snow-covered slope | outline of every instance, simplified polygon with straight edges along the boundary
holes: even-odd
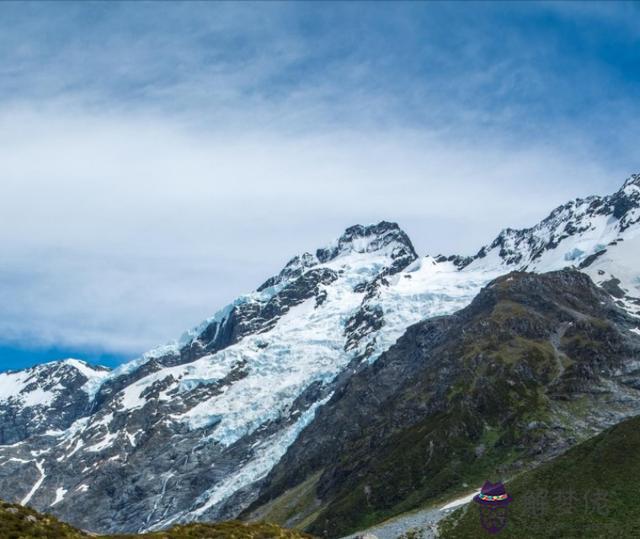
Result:
[[[282,270],[251,293],[240,297],[173,343],[166,344],[107,374],[71,360],[48,367],[77,371],[77,383],[71,387],[47,373],[48,382],[31,386],[32,370],[0,375],[0,406],[9,401],[13,415],[37,409],[39,427],[2,439],[0,447],[0,487],[14,500],[28,499],[36,508],[50,509],[76,525],[105,532],[157,528],[174,522],[234,516],[254,498],[263,479],[306,425],[313,421],[315,410],[360,367],[373,361],[405,332],[407,327],[427,317],[448,314],[466,306],[487,282],[511,270],[547,271],[568,266],[581,267],[632,312],[639,310],[640,176],[632,176],[615,195],[573,201],[553,211],[549,217],[528,230],[506,230],[474,257],[418,257],[407,235],[394,223],[351,227],[327,247],[294,257]],[[68,413],[50,405],[61,386],[68,402],[77,402]],[[0,424],[0,432],[12,432],[11,415],[4,415]]]
[[[61,361],[46,363],[21,371],[0,373],[0,445],[19,442],[34,434],[41,433],[51,429],[67,428],[77,416],[87,412],[90,401],[93,397],[96,389],[109,374],[109,370],[102,367],[95,367],[76,359],[67,359]]]
[[[36,440],[48,454],[46,460],[34,460],[31,447],[0,451],[15,466],[18,458],[39,487],[30,497],[31,503],[45,507],[53,505],[61,515],[76,508],[75,498],[95,497],[108,506],[110,488],[96,488],[111,468],[135,482],[139,490],[125,496],[135,507],[98,526],[110,530],[161,526],[180,519],[211,518],[236,508],[220,505],[266,474],[313,416],[315,408],[327,399],[347,366],[380,351],[346,346],[377,333],[382,329],[366,310],[366,303],[386,281],[418,258],[408,237],[395,224],[383,222],[377,225],[352,227],[327,247],[293,258],[282,271],[252,293],[242,296],[175,342],[159,348],[109,374],[94,391],[92,409],[64,431],[50,432]],[[96,515],[70,514],[70,519],[86,527],[96,527]],[[415,308],[410,320],[415,321],[430,313],[430,306]],[[400,334],[407,320],[401,320],[396,333]],[[28,492],[32,481],[19,487]],[[174,495],[177,484],[182,484],[179,496]]]
[[[482,248],[477,255],[468,261],[465,269],[491,268],[518,269],[541,272],[549,271],[568,266],[574,266],[585,270],[593,276],[601,275],[597,269],[603,269],[608,277],[617,273],[627,293],[640,297],[639,271],[634,269],[640,261],[640,251],[634,241],[640,233],[640,175],[632,175],[617,192],[609,196],[592,196],[585,199],[577,199],[555,209],[548,217],[532,228],[519,230],[506,229],[489,245]]]

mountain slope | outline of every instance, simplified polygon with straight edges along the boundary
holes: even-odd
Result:
[[[593,285],[588,276],[570,269],[546,274],[511,273],[488,284],[468,307],[453,315],[430,319],[411,326],[399,341],[371,365],[352,376],[318,412],[313,423],[304,430],[271,473],[255,509],[260,516],[259,506],[272,501],[315,473],[317,479],[309,507],[302,507],[298,515],[289,515],[289,526],[312,517],[309,531],[334,537],[370,524],[461,488],[463,483],[477,482],[485,474],[518,470],[525,463],[547,457],[629,415],[640,413],[640,338],[634,331],[637,320],[618,307],[607,293]]]
[[[36,366],[22,371],[0,373],[0,446],[19,442],[35,434],[39,434],[51,429],[55,430],[68,428],[74,420],[87,412],[96,389],[108,375],[109,369],[92,366],[82,361],[74,359],[69,359]]]
[[[613,427],[591,439],[579,444],[558,457],[532,471],[524,473],[507,484],[508,491],[514,500],[510,507],[507,527],[501,532],[500,537],[528,539],[534,537],[640,537],[640,513],[637,508],[640,491],[640,417],[635,417]],[[457,511],[440,524],[441,538],[446,539],[461,539],[474,538],[484,533],[480,526],[477,508],[471,505]]]
[[[603,286],[618,299],[619,303],[635,313],[640,313],[640,211],[640,174],[634,174],[628,178],[616,193],[606,196],[593,196],[572,201],[553,210],[549,216],[532,228],[519,230],[506,229],[490,244],[482,248],[477,255],[464,261],[463,266],[469,269],[492,268],[502,267],[506,269],[543,272],[570,266],[578,268],[591,276],[595,283]]]
[[[59,408],[41,408],[41,420],[34,422],[29,399],[11,400],[9,412],[0,418],[4,441],[0,443],[0,486],[7,497],[56,514],[81,527],[107,532],[157,529],[174,523],[235,517],[265,491],[262,483],[289,448],[295,453],[301,431],[315,423],[316,412],[343,390],[353,376],[370,368],[414,324],[431,317],[451,314],[468,305],[486,284],[510,271],[525,269],[545,271],[573,265],[590,274],[631,315],[639,313],[638,245],[640,228],[637,218],[640,177],[632,176],[617,194],[568,203],[535,227],[521,231],[506,231],[474,257],[418,257],[407,235],[394,223],[350,227],[332,245],[293,258],[282,270],[251,293],[237,299],[177,341],[151,351],[108,374],[103,373],[83,390],[85,382],[63,388],[59,401],[73,403],[66,412]],[[306,464],[291,482],[309,480],[305,473],[314,467]],[[15,417],[26,417],[30,428],[15,428]],[[10,381],[0,390],[13,397]],[[27,377],[24,370],[12,376]]]

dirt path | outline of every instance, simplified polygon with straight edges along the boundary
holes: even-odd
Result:
[[[446,516],[456,508],[471,501],[476,492],[451,501],[441,507],[431,507],[418,510],[403,514],[367,529],[345,537],[342,539],[355,539],[366,534],[372,535],[379,539],[396,539],[408,531],[413,530],[418,530],[421,532],[420,539],[432,539],[437,537],[436,530],[436,526],[437,522]]]

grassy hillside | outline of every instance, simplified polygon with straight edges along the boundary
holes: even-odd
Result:
[[[298,532],[284,529],[276,525],[266,523],[246,524],[239,522],[234,521],[215,524],[193,524],[173,527],[169,530],[145,534],[140,534],[97,536],[97,539],[228,539],[297,539],[310,538],[311,536]],[[85,533],[59,521],[50,515],[43,515],[27,507],[0,501],[0,539],[86,539],[96,536]]]
[[[635,417],[611,428],[597,436],[574,447],[564,454],[533,470],[522,474],[508,484],[508,491],[513,497],[507,526],[500,534],[501,538],[527,539],[535,537],[564,538],[602,537],[631,538],[640,537],[640,417]],[[442,539],[476,538],[485,534],[480,525],[477,507],[472,503],[450,515],[441,525]]]
[[[38,513],[30,508],[14,504],[10,504],[5,502],[0,502],[0,536],[4,539],[23,539],[39,538],[62,539],[71,539],[90,537],[66,524],[60,522],[56,518]]]

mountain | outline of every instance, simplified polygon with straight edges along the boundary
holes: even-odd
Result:
[[[502,231],[492,243],[482,248],[475,256],[465,260],[461,266],[480,267],[485,266],[499,266],[539,272],[549,271],[570,263],[583,269],[590,266],[609,249],[617,254],[619,249],[611,249],[628,234],[630,240],[638,235],[633,232],[640,222],[640,175],[632,175],[615,194],[607,196],[592,196],[585,199],[576,199],[553,210],[550,215],[532,228],[517,230],[508,228]],[[613,259],[621,263],[625,257],[618,258],[615,254]]]
[[[266,523],[256,524],[246,524],[239,522],[225,522],[217,524],[196,524],[177,526],[161,532],[136,535],[100,536],[101,539],[254,539],[300,539],[311,538],[306,534],[284,529],[276,525]],[[27,507],[0,501],[0,536],[4,539],[83,539],[97,536],[70,526],[47,514],[41,514]]]
[[[74,358],[36,366],[22,371],[0,373],[0,446],[19,442],[33,435],[41,434],[48,430],[67,429],[76,418],[88,412],[95,391],[100,384],[109,374],[109,370],[103,367],[96,367]]]
[[[95,389],[89,410],[78,409],[74,422],[67,429],[48,430],[10,447],[0,447],[0,483],[11,500],[25,500],[39,508],[52,510],[80,527],[105,531],[125,531],[165,526],[173,522],[230,517],[253,496],[251,484],[269,471],[328,395],[347,366],[380,353],[383,345],[374,341],[382,325],[379,311],[368,306],[386,280],[418,258],[409,239],[395,224],[383,222],[377,225],[352,227],[328,247],[293,258],[279,274],[269,279],[254,292],[240,298],[172,344],[158,348],[110,373]],[[429,314],[429,305],[407,314],[413,322]],[[242,494],[240,502],[228,501],[231,494]],[[398,337],[405,327],[399,326],[393,330]]]
[[[465,308],[508,273],[530,293],[553,286],[521,271],[543,272],[571,267],[580,270],[554,277],[554,289],[547,294],[548,312],[531,314],[540,332],[532,339],[546,360],[550,346],[581,366],[583,352],[563,348],[566,335],[546,334],[563,309],[577,312],[575,324],[591,317],[612,328],[619,346],[608,359],[611,365],[634,351],[634,317],[640,313],[639,176],[632,176],[615,195],[574,201],[559,208],[534,228],[518,231],[506,230],[473,257],[419,257],[407,235],[394,223],[350,227],[330,245],[295,257],[252,293],[244,295],[174,342],[153,350],[111,372],[87,367],[95,374],[51,385],[52,376],[33,377],[31,370],[5,374],[0,380],[1,409],[0,486],[6,498],[49,511],[82,528],[108,533],[160,529],[175,523],[233,518],[249,507],[258,512],[293,488],[308,486],[311,502],[302,512],[334,511],[352,471],[338,466],[340,459],[355,467],[355,457],[336,453],[332,445],[325,454],[314,458],[331,428],[322,418],[341,410],[336,404],[364,380],[380,384],[380,392],[399,391],[399,403],[415,390],[400,374],[373,380],[420,324],[458,320],[457,330],[488,339],[476,326],[482,319],[440,318]],[[402,427],[411,430],[413,421],[431,421],[432,403],[423,399],[420,409],[372,408],[359,404],[360,393],[352,394],[351,407],[340,412],[335,432],[357,431],[362,413],[398,414],[406,420]],[[617,390],[629,392],[628,401],[608,417],[585,418],[583,426],[572,425],[577,437],[594,432],[634,410],[636,396],[630,384],[607,378]],[[465,389],[482,362],[474,358],[463,379],[450,352],[450,363],[435,361],[433,374],[441,383],[455,379]],[[347,437],[354,455],[365,454],[367,443],[386,444],[393,430],[383,428],[373,437]],[[612,336],[592,329],[576,335],[575,342],[603,343]],[[557,436],[542,454],[572,444],[572,437]],[[576,285],[582,290],[574,306],[563,299]],[[569,388],[582,383],[581,372],[561,380]],[[529,350],[529,342],[513,341],[514,355]],[[541,391],[549,389],[551,365],[547,377],[534,380]],[[349,515],[334,530],[356,525]],[[36,368],[67,368],[70,361]],[[607,303],[606,311],[594,309],[593,301]],[[401,489],[392,495],[395,502],[407,494]],[[379,509],[384,514],[400,509],[401,505]],[[402,357],[396,359],[399,371],[404,370]],[[329,472],[324,460],[334,458]],[[14,389],[24,380],[26,391]],[[473,413],[483,411],[474,401]],[[367,518],[377,519],[377,508]]]
[[[640,533],[640,514],[637,510],[637,501],[640,496],[640,484],[637,479],[640,475],[640,416],[623,422],[588,440],[579,444],[560,456],[532,471],[526,472],[507,484],[507,490],[514,500],[511,504],[506,528],[500,533],[500,537],[527,539],[537,537],[638,537]],[[484,533],[480,526],[477,508],[472,504],[449,516],[440,526],[441,538],[446,539],[473,539]]]

